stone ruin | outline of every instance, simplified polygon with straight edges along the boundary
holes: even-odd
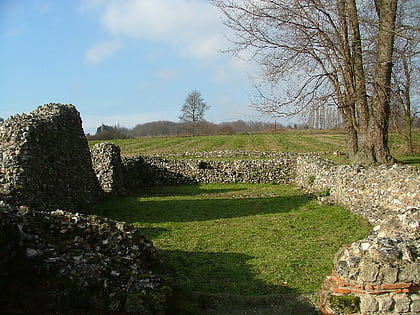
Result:
[[[72,276],[66,280],[81,285],[86,295],[75,303],[84,309],[162,314],[170,289],[163,278],[153,273],[150,266],[159,263],[156,251],[151,243],[137,233],[133,227],[109,220],[75,213],[82,211],[88,212],[92,204],[107,194],[119,195],[151,185],[168,185],[216,182],[239,182],[293,184],[317,197],[321,203],[338,203],[348,206],[351,211],[368,219],[376,227],[367,238],[343,247],[336,256],[332,273],[325,281],[320,293],[320,309],[325,314],[415,314],[420,312],[420,234],[420,172],[418,168],[403,166],[385,166],[369,168],[350,166],[338,166],[313,154],[299,154],[268,152],[248,152],[232,151],[197,153],[185,153],[180,160],[173,155],[148,157],[141,156],[121,158],[119,148],[112,144],[96,144],[89,153],[78,113],[72,105],[49,104],[38,108],[29,115],[13,116],[0,125],[0,134],[2,141],[0,192],[1,203],[0,245],[7,250],[0,252],[0,267],[12,266],[18,261],[38,275],[48,272],[60,277],[67,272]],[[57,289],[53,285],[51,290],[39,290],[55,300],[48,310],[63,309],[75,300],[74,287]],[[3,273],[0,277],[2,293],[14,287],[7,284],[8,275]],[[51,237],[56,240],[59,244],[51,244]],[[44,266],[35,263],[44,262]]]
[[[39,107],[29,114],[13,116],[0,124],[1,153],[0,160],[0,314],[33,313],[37,314],[98,311],[103,312],[121,312],[143,314],[164,314],[168,297],[172,294],[167,280],[152,271],[160,262],[154,245],[144,237],[133,226],[90,215],[80,214],[79,212],[89,213],[93,204],[107,193],[123,193],[119,169],[100,169],[93,158],[94,171],[87,141],[84,135],[79,114],[73,105],[49,104]],[[119,150],[115,155],[111,149],[105,156],[120,161]],[[112,183],[111,187],[102,185],[104,177]]]
[[[101,191],[93,169],[88,146],[82,127],[80,115],[73,105],[49,104],[36,108],[33,113],[13,116],[0,124],[1,153],[0,158],[1,171],[0,184],[0,198],[16,205],[25,205],[35,209],[50,210],[59,209],[73,211],[78,211],[89,208],[99,198]]]
[[[297,161],[297,168],[301,170],[294,179],[297,185],[310,192],[328,192],[327,196],[320,197],[320,202],[339,203],[348,206],[353,212],[366,218],[375,226],[371,234],[366,238],[344,247],[336,254],[332,275],[325,280],[321,293],[321,309],[324,314],[415,314],[420,313],[420,194],[420,173],[418,168],[402,166],[381,166],[367,169],[353,166],[338,166],[328,161],[315,158],[300,157]]]

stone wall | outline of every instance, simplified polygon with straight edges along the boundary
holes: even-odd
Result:
[[[197,183],[264,183],[283,184],[290,183],[294,174],[295,162],[298,154],[231,151],[198,153],[191,154],[158,156],[140,156],[117,158],[119,148],[109,143],[102,143],[94,146],[91,151],[94,168],[101,185],[105,191],[117,191],[121,189],[121,184],[127,190],[136,190],[145,186],[190,184]],[[123,181],[115,181],[114,177],[121,172]],[[235,160],[214,160],[219,158],[230,159],[235,158]]]
[[[335,257],[332,275],[327,278],[321,291],[321,308],[324,314],[415,314],[420,313],[420,177],[419,168],[398,165],[367,168],[351,166],[339,166],[319,158],[297,157],[295,183],[301,188],[313,193],[319,193],[321,202],[345,204],[354,212],[368,219],[375,227],[370,236],[342,248]]]
[[[108,143],[98,143],[91,149],[91,153],[93,169],[97,177],[102,190],[107,193],[120,195],[125,193],[126,191],[124,180],[123,166],[121,161],[120,148],[114,144]]]
[[[150,174],[148,184],[175,184],[188,182],[211,183],[271,183],[282,184],[290,182],[292,174],[292,170],[293,158],[285,155],[285,157],[265,160],[258,159],[252,160],[244,160],[244,159],[217,161],[209,159],[186,159],[182,160],[172,159],[167,159],[159,157],[143,157],[143,165]],[[213,156],[213,153],[208,153],[207,157]],[[177,174],[170,176],[166,176],[169,174]]]
[[[414,208],[420,208],[420,172],[418,168],[410,166],[403,166],[399,165],[364,168],[351,165],[337,166],[333,162],[312,156],[299,156],[296,161],[296,171],[294,179],[294,183],[299,187],[310,192],[324,192],[328,195],[323,200],[327,202],[330,201],[348,206],[352,211],[363,216],[374,224],[378,223],[382,218],[386,214],[390,211],[397,211],[401,209]]]
[[[160,262],[156,249],[134,226],[94,216],[82,215],[79,211],[88,212],[94,202],[98,201],[105,193],[124,194],[123,172],[119,148],[112,145],[99,145],[94,149],[95,157],[92,161],[87,141],[84,134],[79,114],[73,105],[47,104],[36,109],[29,114],[15,115],[0,124],[1,153],[0,162],[0,314],[14,313],[19,314],[34,313],[39,314],[60,313],[119,312],[149,314],[163,314],[171,291],[165,280],[151,270]]]
[[[91,205],[100,196],[100,188],[93,170],[88,145],[82,127],[80,115],[73,105],[50,104],[39,107],[29,114],[15,115],[0,124],[0,138],[1,142],[0,153],[0,198],[16,205],[24,205],[43,210],[54,210],[58,208],[71,211],[77,211],[89,209]]]

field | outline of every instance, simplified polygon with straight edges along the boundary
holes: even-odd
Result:
[[[334,151],[346,152],[346,140],[343,131],[338,130],[330,131],[304,130],[288,130],[275,133],[259,134],[222,135],[214,136],[184,137],[157,137],[128,139],[106,140],[120,146],[123,155],[144,155],[174,153],[232,150],[257,151],[303,152],[322,152],[324,157],[334,159],[337,163],[344,164],[350,163],[344,155],[338,158],[333,156]],[[420,165],[420,130],[414,131],[414,139],[416,150],[415,154],[409,155],[404,152],[404,147],[402,137],[396,134],[390,134],[390,146],[393,156],[403,163],[416,165]],[[105,141],[91,141],[88,143],[92,146],[96,143]]]

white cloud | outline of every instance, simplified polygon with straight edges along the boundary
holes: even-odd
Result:
[[[138,0],[116,1],[109,0],[101,19],[103,26],[114,35],[130,37],[130,38],[165,41],[176,47],[181,55],[191,56],[205,59],[214,57],[218,54],[220,50],[226,47],[226,41],[223,35],[223,26],[220,20],[220,12],[206,1],[198,0]]]
[[[94,44],[93,46],[86,51],[85,57],[85,61],[88,63],[93,64],[98,63],[109,57],[113,55],[114,52],[118,49],[122,47],[122,45],[121,41],[117,40],[107,40],[109,41],[105,41]]]

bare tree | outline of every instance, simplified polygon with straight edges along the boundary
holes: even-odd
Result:
[[[181,110],[181,114],[179,118],[182,122],[186,123],[189,128],[190,128],[192,136],[196,136],[196,130],[200,123],[204,122],[204,117],[205,111],[210,108],[204,101],[202,97],[200,92],[194,90],[189,93]]]
[[[257,86],[260,99],[259,110],[274,115],[283,115],[301,112],[309,108],[335,104],[341,113],[348,137],[348,152],[354,163],[363,164],[388,163],[393,162],[388,146],[388,135],[390,108],[390,87],[397,7],[398,0],[286,0],[282,1],[268,0],[215,0],[211,1],[225,13],[225,24],[235,32],[233,53],[238,53],[243,50],[251,51],[254,58],[262,65],[264,85]],[[288,83],[287,87],[279,90]]]

